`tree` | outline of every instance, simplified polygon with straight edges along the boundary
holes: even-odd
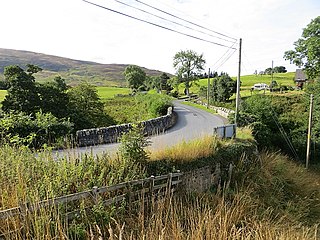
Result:
[[[105,127],[111,125],[115,123],[113,119],[108,115],[104,111],[104,105],[101,101],[98,95],[95,87],[86,83],[81,83],[81,84],[68,90],[69,103],[70,115],[71,122],[73,122],[75,130],[85,129],[88,128]]]
[[[145,88],[146,73],[138,66],[134,65],[130,65],[126,67],[124,73],[125,79],[128,83],[128,86],[135,92],[144,88]]]
[[[187,50],[185,51],[181,51],[175,54],[174,58],[173,59],[173,65],[176,70],[176,73],[178,77],[185,85],[186,94],[189,95],[189,90],[192,85],[192,82],[196,80],[198,75],[204,68],[205,61],[203,58],[203,54],[200,54],[200,55],[195,52],[191,50]]]
[[[2,110],[7,113],[11,111],[22,112],[29,114],[35,114],[39,109],[39,98],[35,81],[33,74],[41,71],[41,68],[33,65],[27,65],[26,71],[16,65],[12,65],[5,68],[4,73],[5,78],[8,83],[9,87],[8,89],[8,93],[2,103]]]
[[[302,67],[310,79],[315,79],[320,76],[320,15],[314,19],[308,24],[306,28],[304,28],[302,33],[302,37],[297,40],[294,44],[295,48],[294,50],[290,50],[285,52],[284,57],[286,60],[290,60],[290,62],[300,67]]]
[[[264,74],[271,75],[273,71],[274,70],[270,67],[266,69],[265,68]]]
[[[287,71],[285,67],[283,66],[278,66],[274,67],[274,72],[277,73],[286,73]]]
[[[69,102],[69,97],[67,93],[68,88],[65,82],[66,81],[59,76],[55,77],[53,82],[47,82],[43,84],[38,84],[37,89],[38,87],[38,92],[40,100],[40,106],[41,110],[45,113],[52,113],[55,117],[59,118],[63,118],[68,117],[69,111],[67,107]]]
[[[157,92],[166,91],[166,93],[169,93],[173,88],[170,84],[169,79],[171,78],[165,73],[163,73],[159,76],[147,77],[147,85],[149,88],[153,88],[157,90]]]
[[[213,101],[224,102],[226,102],[236,91],[236,83],[227,73],[223,73],[223,71],[221,74],[213,79],[213,84],[211,93],[212,95]]]

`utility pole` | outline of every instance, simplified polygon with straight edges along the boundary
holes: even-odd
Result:
[[[273,91],[273,78],[274,80],[273,75],[273,68],[274,62],[272,59],[271,73],[271,85],[270,83],[271,87],[272,93]]]
[[[210,67],[209,69],[208,74],[208,78],[207,93],[207,110],[209,108],[210,102]]]
[[[307,137],[307,145],[306,162],[306,168],[308,169],[309,164],[310,152],[311,138],[312,122],[313,106],[313,94],[311,94],[310,97],[310,101],[309,118],[308,134]]]
[[[235,124],[237,124],[238,120],[239,109],[240,99],[240,83],[241,67],[241,59],[242,43],[242,38],[240,38],[239,45],[239,60],[238,73],[237,80],[236,103],[235,120]]]

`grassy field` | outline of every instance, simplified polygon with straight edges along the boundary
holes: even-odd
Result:
[[[6,90],[0,90],[0,102],[3,101],[5,96],[7,92]]]
[[[115,95],[120,94],[128,94],[130,93],[130,89],[126,88],[114,87],[97,87],[97,90],[99,95],[102,101],[103,100],[110,99],[114,98]],[[4,98],[7,92],[6,90],[0,90],[0,102],[3,101]]]
[[[265,83],[269,85],[271,82],[271,75],[247,75],[245,76],[241,76],[241,95],[242,95],[246,96],[251,94],[250,90],[253,85],[257,83]],[[293,81],[295,73],[294,72],[290,72],[288,73],[278,73],[274,74],[274,79],[278,84],[280,86],[295,86],[294,81]],[[190,88],[190,92],[194,93],[198,93],[201,86],[207,86],[209,80],[205,79],[201,79]],[[183,85],[182,83],[179,87],[180,94],[181,93],[183,93]],[[236,80],[236,77],[231,77],[235,80]],[[260,91],[260,92],[261,93],[264,91]],[[255,91],[255,92],[259,92],[259,91]]]
[[[125,95],[130,93],[131,92],[129,88],[110,87],[109,87],[97,87],[97,90],[99,95],[102,101],[103,100],[115,98],[113,97],[118,94],[122,94]]]

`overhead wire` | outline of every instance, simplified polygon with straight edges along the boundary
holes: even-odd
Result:
[[[151,8],[161,12],[165,14],[178,19],[183,21],[188,22],[188,23],[193,25],[204,29],[215,33],[222,36],[235,40],[237,40],[237,39],[226,35],[216,31],[210,29],[195,23],[190,21],[177,16],[168,12],[153,6],[144,2],[139,0],[135,0],[135,1]]]
[[[82,0],[82,1],[97,7],[113,12],[129,18],[149,24],[166,30],[173,32],[198,40],[216,45],[223,47],[229,48],[229,46],[209,40],[205,39],[185,33],[157,24],[140,18],[124,13],[107,7],[85,0]],[[234,47],[233,49],[235,49]]]
[[[172,23],[185,28],[191,30],[207,35],[211,37],[212,37],[225,41],[233,43],[235,42],[235,40],[231,41],[231,40],[224,39],[224,38],[213,35],[205,32],[188,26],[172,20],[168,19],[152,13],[143,9],[136,7],[118,0],[113,0],[118,3],[126,6],[137,10],[152,16]]]
[[[238,42],[236,42],[228,49],[227,50],[213,65],[213,69],[217,70],[225,64],[231,57],[235,52],[238,49],[233,48],[233,46]],[[234,49],[233,52],[228,52],[232,49]],[[220,65],[218,65],[219,61],[221,61]]]
[[[288,145],[288,146],[297,160],[299,160],[299,157],[294,147],[285,131],[282,125],[278,119],[274,110],[271,105],[270,108],[272,112],[272,114],[271,115],[278,128],[284,139]]]

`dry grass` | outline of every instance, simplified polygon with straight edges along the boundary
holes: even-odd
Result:
[[[62,217],[66,209],[52,207],[36,213],[28,214],[20,219],[13,219],[9,221],[0,221],[0,233],[15,230],[11,235],[7,235],[8,239],[164,239],[219,239],[289,239],[319,239],[318,227],[320,216],[320,175],[318,170],[309,170],[278,153],[261,153],[257,162],[248,162],[244,156],[235,168],[230,188],[223,188],[214,192],[186,195],[182,192],[172,197],[145,205],[139,204],[129,212],[124,211],[114,214],[116,208],[109,208],[97,207],[94,211],[94,217],[90,216],[85,213],[75,222],[68,222]],[[45,170],[40,163],[35,164],[36,159],[32,157],[28,151],[2,148],[0,154],[2,162],[0,173],[1,180],[0,209],[18,205],[18,200],[30,198],[32,194],[25,192],[31,189],[33,193],[33,200],[38,201],[43,193],[39,193],[36,188],[31,188],[32,184],[26,177],[33,176],[33,185],[39,184],[34,180],[46,176],[42,179],[46,191],[45,195],[49,197],[55,192],[48,173],[55,175],[54,171],[41,172]],[[152,154],[153,161],[168,158],[179,161],[191,161],[195,158],[207,157],[213,154],[225,142],[211,137],[206,138],[188,143],[182,143],[176,147]],[[96,173],[102,172],[98,168],[107,165],[88,161],[88,165],[95,166]],[[66,169],[76,167],[65,162]],[[54,167],[56,163],[46,160],[52,164],[47,166]],[[28,170],[35,175],[26,175]],[[61,177],[64,182],[68,184],[67,179]],[[244,129],[245,135],[250,130]],[[23,225],[24,232],[19,231]],[[87,165],[81,165],[83,169]]]
[[[233,183],[236,188],[223,190],[223,192],[186,195],[181,195],[152,205],[147,214],[145,208],[137,210],[137,215],[127,221],[115,220],[116,224],[108,227],[113,239],[222,239],[289,239],[320,239],[318,231],[319,218],[306,211],[319,209],[319,175],[315,173],[310,173],[291,161],[286,157],[276,153],[263,153],[260,157],[260,163],[244,171],[243,165],[239,165],[235,173],[235,179]]]
[[[172,147],[170,147],[157,151],[153,151],[150,156],[151,157],[151,161],[155,161],[165,159],[169,159],[173,161],[179,161],[186,162],[201,158],[212,156],[217,148],[221,145],[221,140],[215,137],[209,136],[202,137],[204,138],[193,140],[188,142],[184,141]]]

